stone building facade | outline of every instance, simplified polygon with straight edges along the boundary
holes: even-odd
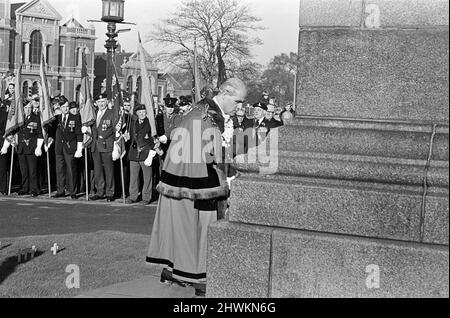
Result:
[[[13,3],[9,0],[0,0],[0,77],[10,71],[16,71],[21,61],[23,63],[22,74],[22,88],[25,99],[37,89],[40,78],[39,73],[41,52],[44,51],[48,67],[46,72],[50,82],[51,95],[58,90],[70,100],[77,100],[81,81],[81,61],[82,51],[86,53],[88,64],[88,72],[93,79],[93,71],[95,40],[96,40],[94,27],[85,28],[75,18],[70,18],[63,21],[63,17],[57,12],[47,0],[35,0],[25,3]]]

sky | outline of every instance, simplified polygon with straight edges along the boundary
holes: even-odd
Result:
[[[253,48],[254,61],[266,66],[274,56],[283,53],[297,52],[298,30],[299,0],[238,0],[249,6],[254,15],[262,19],[260,23],[266,29],[252,33],[263,41],[263,45]],[[130,32],[120,33],[118,39],[123,49],[128,52],[135,52],[137,48],[137,30],[141,33],[142,38],[151,31],[152,26],[176,11],[181,0],[125,0],[125,21],[136,23],[137,26],[119,25],[117,29],[133,28]],[[90,24],[86,20],[101,20],[102,0],[47,0],[63,17],[63,23],[73,15],[78,21],[86,27]],[[105,51],[104,47],[106,36],[106,23],[94,23],[96,30],[96,52]],[[162,48],[151,43],[146,43],[144,48],[152,55]],[[23,1],[11,1],[15,2],[25,2]]]

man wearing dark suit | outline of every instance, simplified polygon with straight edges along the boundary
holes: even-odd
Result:
[[[8,161],[7,150],[4,155],[0,153],[0,195],[7,195],[7,177],[8,165]],[[4,135],[7,121],[8,111],[6,104],[0,101],[0,145],[4,145]]]
[[[68,103],[67,101],[62,105],[60,106],[61,114],[56,116],[56,119],[54,123],[55,133],[55,149],[56,161],[57,183],[57,192],[54,197],[56,198],[65,196],[65,189],[68,191],[72,199],[76,199],[77,186],[76,182],[77,174],[77,164],[75,158],[80,158],[82,155],[83,136],[81,132],[81,119],[80,115],[74,115],[68,111],[72,108],[76,108],[77,104],[74,102]]]
[[[42,154],[42,146],[44,141],[41,126],[41,122],[39,116],[33,113],[32,112],[32,106],[30,102],[24,106],[24,118],[25,116],[24,125],[18,129],[18,143],[17,150],[22,179],[21,186],[21,190],[17,193],[20,195],[24,195],[30,193],[32,197],[37,197],[40,193],[38,182],[38,177],[37,160]]]
[[[254,111],[254,118],[252,119],[244,118],[240,127],[245,135],[244,151],[245,153],[248,151],[249,147],[253,147],[261,144],[269,133],[271,129],[273,129],[283,125],[283,123],[275,120],[266,118],[268,110],[267,105],[260,102],[253,105]]]
[[[128,156],[130,161],[130,185],[129,189],[130,195],[127,203],[133,203],[137,202],[139,192],[141,192],[144,204],[150,204],[152,197],[152,186],[153,176],[152,165],[153,159],[156,154],[154,150],[155,144],[149,120],[146,116],[146,112],[145,105],[138,105],[135,109],[136,115],[132,117],[132,120],[130,130],[130,136],[125,136],[131,138],[131,145]],[[143,174],[143,183],[142,192],[139,188],[139,177],[141,169]]]
[[[112,155],[114,144],[117,120],[118,120],[114,114],[113,110],[107,108],[108,102],[106,94],[101,94],[96,101],[98,107],[96,123],[92,127],[93,141],[91,145],[91,150],[93,157],[96,194],[90,199],[95,200],[104,199],[106,194],[107,201],[110,202],[114,201],[115,184],[114,183],[114,165]]]

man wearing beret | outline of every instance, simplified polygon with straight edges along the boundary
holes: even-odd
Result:
[[[30,102],[24,106],[24,124],[18,130],[18,140],[17,151],[21,174],[21,188],[18,193],[20,195],[25,195],[31,193],[31,197],[37,197],[40,193],[38,181],[38,157],[42,156],[42,146],[44,141],[41,126],[41,122],[40,117],[32,112],[32,106]],[[1,151],[2,155],[6,153],[10,145],[10,143],[6,141],[3,146]]]
[[[164,111],[162,115],[158,121],[157,134],[162,145],[161,146],[164,152],[163,159],[164,159],[167,150],[170,144],[171,140],[171,134],[174,129],[178,127],[181,121],[182,117],[178,114],[175,113],[175,108],[177,100],[178,99],[170,97],[170,94],[167,94],[166,98],[164,98],[165,106]]]
[[[108,108],[108,102],[106,94],[103,93],[97,97],[96,102],[98,109],[96,116],[96,121],[92,127],[92,136],[93,140],[91,146],[91,151],[93,156],[94,168],[94,173],[96,193],[91,199],[94,200],[100,200],[106,198],[108,202],[114,201],[115,186],[114,169],[114,165],[112,155],[114,145],[116,126],[118,119],[114,114],[113,110]]]
[[[136,203],[140,192],[142,193],[142,201],[146,204],[150,204],[152,197],[152,184],[153,178],[152,163],[156,153],[154,149],[155,147],[153,136],[145,107],[143,104],[138,104],[135,108],[135,115],[133,115],[129,135],[126,133],[126,139],[131,139],[131,146],[128,155],[130,163],[130,181],[129,192],[130,194],[127,203]],[[143,174],[143,181],[142,192],[139,188],[139,180],[140,170]]]
[[[56,161],[57,183],[57,192],[54,198],[65,197],[65,190],[67,190],[72,199],[76,199],[77,187],[77,164],[75,158],[79,158],[82,156],[83,142],[83,136],[81,132],[81,117],[70,112],[70,110],[78,107],[75,102],[68,102],[66,98],[62,99],[60,96],[60,102],[64,102],[60,107],[61,114],[57,115],[53,127],[55,131],[55,149]]]

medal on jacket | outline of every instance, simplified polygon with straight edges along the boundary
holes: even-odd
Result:
[[[74,132],[75,125],[75,121],[71,120],[73,121],[69,121],[69,125],[68,125],[70,129],[71,132]]]
[[[30,141],[30,139],[24,139],[23,141],[26,145],[28,148]]]
[[[37,130],[37,123],[35,122],[30,122],[27,127],[29,130],[30,128],[30,133],[33,133],[34,130]]]
[[[149,139],[149,137],[147,133],[144,138],[144,139],[148,140],[146,139]]]

